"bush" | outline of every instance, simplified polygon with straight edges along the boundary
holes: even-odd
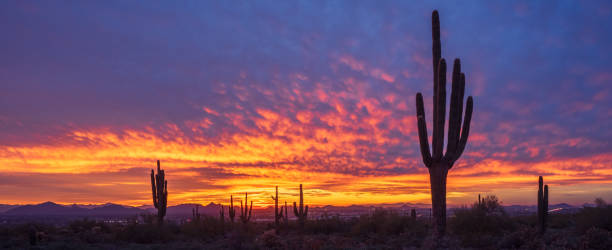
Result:
[[[116,232],[115,238],[122,241],[142,244],[161,243],[171,242],[180,231],[179,227],[173,223],[167,222],[161,225],[150,223],[140,223],[137,221],[132,221],[125,226],[117,229]]]
[[[581,211],[576,214],[576,228],[579,233],[583,233],[590,229],[591,227],[595,227],[609,231],[612,231],[612,205],[608,205],[603,199],[599,198],[595,200],[596,207],[584,207]]]
[[[612,249],[612,233],[606,230],[594,227],[587,230],[586,234],[582,236],[581,249]]]
[[[462,208],[455,210],[454,216],[449,219],[449,228],[455,235],[459,236],[464,245],[472,247],[479,247],[496,244],[498,239],[495,236],[501,236],[503,233],[514,229],[515,227],[510,217],[506,214],[496,196],[487,196],[480,203],[476,203],[470,208]]]
[[[308,220],[304,226],[304,231],[309,233],[316,234],[323,234],[342,233],[346,233],[351,228],[347,221],[343,220],[338,215],[330,216],[325,214],[317,219],[312,220]]]
[[[210,216],[203,215],[199,220],[194,220],[188,223],[182,224],[180,227],[180,233],[185,236],[202,240],[209,240],[214,239],[219,236],[223,235],[224,231],[231,225],[228,223],[222,223],[218,218]]]
[[[377,209],[370,215],[361,215],[354,225],[351,229],[351,233],[354,235],[358,235],[363,236],[375,234],[382,235],[398,235],[407,232],[418,231],[426,233],[427,226],[423,225],[420,221],[414,219],[409,216],[400,215],[394,212],[383,209]]]

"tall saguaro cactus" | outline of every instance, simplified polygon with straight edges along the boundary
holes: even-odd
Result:
[[[240,218],[243,224],[245,224],[245,225],[250,221],[252,213],[252,207],[253,201],[251,201],[250,208],[249,207],[247,203],[248,201],[248,193],[245,192],[245,199],[244,204],[244,208],[243,210],[242,200],[241,203],[240,213],[241,212]]]
[[[233,195],[231,195],[230,201],[230,205],[228,209],[228,214],[230,218],[231,223],[234,223],[235,213],[235,209],[233,205]]]
[[[157,217],[158,215],[158,222],[159,224],[163,223],[163,219],[166,214],[168,192],[167,191],[167,182],[165,179],[165,172],[160,167],[160,162],[161,161],[157,160],[157,174],[155,174],[153,168],[151,171],[151,178],[152,194],[154,206],[158,212]]]
[[[432,201],[432,207],[435,231],[440,235],[445,234],[446,224],[446,181],[448,172],[464,151],[468,138],[473,107],[473,101],[471,95],[467,99],[464,122],[462,127],[463,104],[465,85],[465,75],[461,71],[460,60],[455,58],[452,76],[452,90],[450,100],[450,107],[448,127],[448,139],[446,153],[443,153],[446,112],[446,62],[441,56],[440,25],[438,12],[434,10],[432,14],[433,62],[433,80],[434,84],[433,107],[433,122],[432,155],[430,152],[422,93],[417,93],[416,100],[418,131],[422,160],[429,170]]]
[[[548,213],[548,185],[543,185],[543,177],[539,175],[538,192],[538,220],[539,232],[543,234],[546,230]]]
[[[276,195],[271,197],[275,202],[275,224],[278,228],[279,224],[279,221],[282,217],[282,207],[280,212],[279,214],[278,202],[279,198],[278,191],[278,186],[276,186],[275,194]]]
[[[308,209],[308,205],[304,206],[303,199],[303,195],[302,184],[300,184],[300,196],[299,211],[296,202],[293,203],[294,213],[297,218],[298,218],[298,222],[299,222],[301,226],[303,226],[307,218]]]

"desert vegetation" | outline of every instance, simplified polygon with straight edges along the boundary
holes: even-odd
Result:
[[[326,214],[300,222],[296,217],[276,226],[274,221],[252,221],[246,224],[241,222],[222,221],[218,216],[200,215],[194,210],[194,219],[180,221],[168,220],[158,225],[157,214],[144,214],[131,218],[125,223],[111,223],[88,219],[78,219],[65,224],[28,223],[0,226],[0,248],[25,249],[29,248],[62,249],[109,249],[172,248],[195,249],[203,248],[234,249],[369,249],[427,249],[433,246],[461,249],[610,249],[612,245],[612,205],[608,205],[603,199],[597,199],[593,207],[585,207],[576,213],[550,213],[548,219],[548,229],[541,233],[537,214],[522,216],[510,216],[504,209],[502,202],[494,195],[488,195],[468,206],[449,210],[448,229],[444,240],[435,239],[430,233],[435,227],[430,217],[419,214],[413,217],[412,212],[404,214],[390,209],[380,208],[357,217],[343,218],[336,214]]]

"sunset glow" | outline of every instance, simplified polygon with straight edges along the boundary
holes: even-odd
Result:
[[[612,7],[577,1],[566,6],[547,6],[549,15],[541,16],[543,7],[535,4],[489,3],[463,7],[464,11],[429,3],[418,6],[369,6],[373,1],[349,6],[296,6],[277,1],[264,9],[227,2],[196,2],[170,8],[161,3],[143,5],[130,2],[103,5],[99,2],[72,2],[70,8],[55,3],[19,1],[0,3],[0,26],[4,39],[0,39],[0,204],[40,203],[48,200],[60,203],[119,203],[129,205],[151,204],[149,171],[159,159],[168,179],[169,205],[185,203],[228,203],[230,195],[242,197],[246,191],[257,207],[273,205],[274,186],[279,185],[280,201],[297,202],[301,183],[310,206],[365,204],[430,203],[429,176],[420,156],[415,114],[415,94],[423,91],[427,113],[432,110],[430,13],[436,7],[443,15],[443,51],[449,61],[460,56],[466,76],[466,95],[474,95],[474,113],[470,137],[465,152],[448,174],[448,204],[456,206],[473,202],[479,194],[495,194],[506,204],[535,204],[538,175],[544,176],[551,190],[550,203],[581,204],[599,197],[612,201],[612,57],[612,31],[605,24],[612,23]],[[553,14],[592,15],[574,22]],[[291,10],[311,8],[327,10],[325,16]]]

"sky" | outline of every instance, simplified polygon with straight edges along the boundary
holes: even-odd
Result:
[[[150,172],[158,158],[166,171],[170,204],[228,202],[230,195],[242,197],[247,191],[257,207],[271,205],[274,186],[279,185],[280,201],[298,201],[299,183],[304,185],[305,200],[310,206],[394,203],[430,203],[428,172],[420,157],[415,106],[415,93],[423,92],[430,136],[432,112],[431,11],[440,10],[442,55],[448,61],[460,57],[466,77],[466,93],[475,99],[470,135],[465,152],[448,174],[448,205],[471,204],[479,194],[496,194],[504,204],[536,204],[538,175],[550,186],[550,203],[584,204],[600,197],[612,201],[612,9],[610,1],[409,1],[0,1],[0,203],[19,204],[52,201],[62,203],[119,203],[132,205],[151,204]]]

